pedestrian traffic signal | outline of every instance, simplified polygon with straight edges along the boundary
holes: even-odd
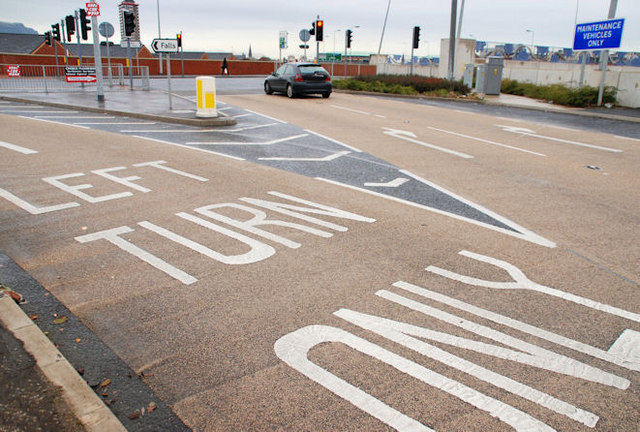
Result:
[[[60,41],[61,40],[60,35],[60,24],[56,23],[57,24],[52,25],[52,36],[54,40]]]
[[[182,47],[182,33],[178,33],[176,36],[178,49]]]
[[[413,48],[416,49],[419,47],[420,29],[420,27],[419,26],[415,26],[413,32]]]
[[[44,35],[45,39],[45,43],[50,46],[52,45],[52,37],[51,32],[45,32]]]
[[[75,20],[73,16],[68,14],[65,18],[66,31],[67,37],[67,42],[71,42],[71,36],[76,33],[75,32]]]
[[[135,16],[133,12],[128,11],[124,10],[126,11],[123,11],[123,17],[125,32],[125,36],[129,37],[130,36],[134,33],[136,25],[135,20]]]
[[[316,21],[313,21],[312,24],[312,28],[310,29],[309,30],[310,35],[315,35],[316,33]]]
[[[351,48],[352,38],[352,30],[348,29],[345,34],[345,40],[346,46],[347,48]]]
[[[324,24],[323,20],[316,20],[315,24],[316,32],[315,37],[316,35],[316,41],[321,42],[319,41],[323,41],[323,30]]]
[[[87,17],[86,10],[84,9],[80,9],[79,12],[79,17],[81,31],[81,35],[83,40],[87,40],[88,38],[88,31],[92,29],[89,25],[90,21]]]

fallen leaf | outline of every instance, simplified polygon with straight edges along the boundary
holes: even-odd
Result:
[[[37,320],[38,318],[38,314],[34,314],[30,316],[30,319],[33,320]]]
[[[147,407],[147,411],[148,413],[152,412],[157,408],[157,404],[153,401],[149,403]]]
[[[104,388],[105,387],[106,387],[111,384],[111,379],[106,379],[100,383],[100,386]]]
[[[137,410],[128,415],[128,418],[132,420],[136,419],[140,417],[140,412],[141,411]]]
[[[76,338],[75,341],[77,343],[78,343],[82,340],[80,338]]]
[[[83,368],[77,368],[76,370],[80,375],[84,375],[85,371],[85,369]]]
[[[67,322],[68,318],[65,316],[61,316],[53,320],[54,324],[62,324]]]

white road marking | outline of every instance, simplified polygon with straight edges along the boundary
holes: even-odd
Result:
[[[259,113],[251,110],[246,109],[247,112],[272,120],[283,124],[287,124],[287,122],[277,119],[273,117],[268,116],[264,114]]]
[[[400,130],[388,128],[382,128],[385,129],[384,134],[391,136],[420,145],[426,147],[453,155],[459,157],[467,159],[473,158],[473,156],[445,148],[432,144],[417,140],[417,136],[411,132]]]
[[[364,186],[371,187],[379,187],[396,188],[409,181],[409,179],[399,177],[391,181],[384,183],[378,183],[368,182],[364,183]]]
[[[119,235],[134,232],[133,228],[126,226],[107,230],[81,236],[75,237],[75,240],[81,243],[84,243],[102,239],[106,240],[123,250],[133,255],[152,266],[186,285],[190,285],[198,280],[196,278],[144,250],[121,238]]]
[[[245,159],[238,157],[205,149],[167,141],[148,137],[135,135],[131,135],[133,137],[154,142],[183,148],[195,151],[198,151],[223,157],[239,161],[245,161]]]
[[[508,272],[513,280],[512,282],[505,282],[489,281],[466,276],[434,266],[429,266],[426,270],[444,277],[470,285],[484,287],[493,289],[516,290],[520,289],[538,292],[563,299],[587,307],[636,322],[640,323],[640,314],[634,313],[589,299],[539,284],[530,280],[520,269],[509,263],[490,257],[463,250],[459,254],[477,261],[486,263],[500,268]]]
[[[355,152],[361,152],[363,151],[347,144],[341,142],[308,129],[305,129],[304,131],[317,136],[324,139],[339,145],[348,149]]]
[[[68,185],[58,180],[79,177],[86,175],[83,173],[73,173],[71,174],[60,175],[56,176],[43,178],[42,180],[68,193],[76,196],[90,203],[96,203],[133,196],[133,193],[127,191],[113,194],[96,197],[86,194],[80,190],[92,188],[94,186],[90,184]]]
[[[429,126],[428,129],[430,129],[449,134],[465,138],[470,139],[489,144],[506,148],[527,153],[539,156],[547,156],[543,154],[524,149],[504,144],[488,140],[459,133],[447,130],[437,128]]]
[[[615,139],[616,138],[622,139],[635,141],[640,142],[640,139],[636,138],[633,138],[624,136],[614,135]]]
[[[75,202],[71,202],[57,205],[41,207],[37,207],[22,199],[18,197],[10,192],[0,188],[0,196],[4,198],[12,203],[17,206],[30,213],[36,215],[65,209],[80,206],[80,204]]]
[[[308,134],[301,134],[298,135],[282,138],[264,142],[187,142],[186,145],[223,145],[244,146],[248,145],[253,146],[270,145],[288,141],[308,136]]]
[[[181,133],[179,134],[188,133],[226,133],[239,132],[274,126],[277,124],[275,123],[271,123],[267,124],[264,124],[232,129],[223,129],[219,128],[213,129],[165,129],[167,130],[159,129],[140,129],[120,130],[121,133]]]
[[[45,118],[38,117],[18,116],[19,117],[26,119],[39,121],[58,125],[61,125],[73,127],[84,129],[90,129],[89,127],[75,124],[56,121],[44,119]]]
[[[366,189],[318,177],[316,179],[340,186],[411,206],[449,217],[479,226],[546,247],[555,248],[556,244],[522,227],[509,219],[505,218],[486,208],[463,198],[433,183],[427,181],[405,170],[401,170],[400,172],[432,187],[464,203],[510,227],[517,231],[514,231],[462,216],[424,205],[380,193]]]
[[[101,115],[97,115],[93,116],[92,115],[84,116],[62,116],[64,115],[56,116],[52,116],[45,115],[41,116],[35,116],[35,118],[40,119],[56,119],[56,118],[73,120],[74,119],[97,119],[114,118],[114,116]]]
[[[0,147],[4,147],[4,148],[24,154],[36,154],[39,152],[35,150],[9,143],[2,141],[0,141]]]
[[[618,149],[613,148],[605,147],[574,141],[558,138],[536,134],[535,132],[529,129],[503,125],[498,125],[494,125],[505,130],[503,131],[519,134],[523,136],[529,136],[542,139],[558,142],[565,143],[577,146],[599,150],[619,153],[623,151]]]
[[[338,328],[320,325],[311,325],[292,332],[280,338],[274,345],[274,351],[279,358],[297,371],[391,427],[401,431],[434,431],[424,425],[396,410],[360,389],[312,362],[308,356],[309,351],[316,346],[326,343],[340,343],[382,362],[429,385],[441,390],[479,409],[485,411],[509,425],[517,431],[527,431],[552,432],[552,428],[523,412],[496,399],[490,397],[457,381],[453,380],[357,336]]]
[[[159,161],[154,161],[135,164],[132,166],[139,167],[150,166],[170,172],[179,175],[197,180],[203,182],[209,181],[209,179],[199,176],[182,171],[169,167],[162,165],[168,163],[163,160],[157,160]]]
[[[78,111],[58,110],[47,111],[46,108],[38,109],[40,110],[35,110],[32,108],[28,110],[16,109],[10,109],[0,108],[0,112],[23,113],[30,114],[53,114],[60,113],[73,114],[78,113]]]
[[[155,122],[119,122],[115,121],[117,122],[76,122],[73,124],[80,125],[151,125],[158,124]]]
[[[258,160],[275,161],[287,161],[310,162],[329,162],[351,153],[350,151],[342,151],[324,157],[314,158],[300,158],[278,157],[268,157],[258,158]]]
[[[336,105],[330,105],[331,107],[342,110],[346,111],[351,112],[357,113],[365,115],[370,115],[372,114],[368,112],[355,109],[344,107]]]
[[[629,329],[625,329],[619,337],[609,349],[608,353],[630,361],[637,365],[640,365],[640,332]]]

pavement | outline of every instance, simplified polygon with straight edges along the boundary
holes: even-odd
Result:
[[[4,411],[0,422],[0,430],[24,431],[31,430],[111,431],[128,430],[99,395],[102,386],[92,386],[61,354],[45,332],[37,318],[26,313],[20,305],[33,300],[27,297],[21,299],[22,287],[19,282],[0,280],[0,304],[0,411]],[[170,110],[168,93],[160,90],[125,90],[105,92],[105,101],[98,101],[94,89],[89,88],[85,91],[11,94],[0,95],[0,100],[6,100],[78,110],[149,119],[157,121],[201,126],[205,127],[234,125],[236,120],[221,113],[217,118],[197,118],[194,97],[189,98],[176,94],[172,95]],[[619,108],[568,108],[518,96],[501,95],[487,97],[480,103],[606,119],[631,122],[640,122],[640,110]],[[9,401],[18,395],[25,400],[11,407]],[[0,271],[7,265],[4,259],[0,264]]]

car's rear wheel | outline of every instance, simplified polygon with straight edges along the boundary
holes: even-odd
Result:
[[[264,89],[265,93],[269,95],[273,94],[273,90],[268,82],[265,82],[264,87]]]
[[[286,94],[289,98],[293,98],[294,96],[293,88],[291,84],[288,84],[286,88]]]
[[[324,92],[326,93],[322,93],[322,97],[325,98],[329,98],[331,94],[331,92]]]

